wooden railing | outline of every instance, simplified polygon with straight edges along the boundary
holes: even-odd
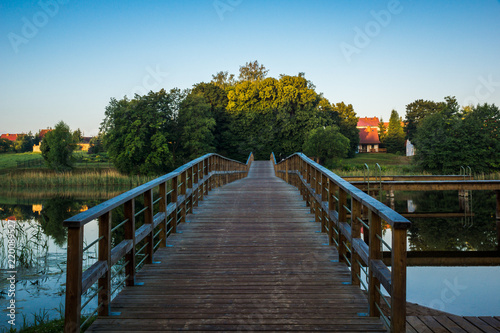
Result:
[[[406,274],[407,230],[411,224],[407,219],[346,181],[329,170],[316,163],[301,153],[296,153],[276,164],[274,154],[271,154],[271,161],[274,165],[277,176],[297,187],[315,217],[316,221],[321,223],[321,231],[328,234],[329,244],[338,246],[339,260],[351,267],[351,284],[359,286],[363,285],[368,294],[369,308],[369,316],[381,317],[391,332],[406,332]],[[383,262],[383,248],[391,252],[391,271]],[[383,226],[390,226],[392,244],[388,244],[383,237]],[[390,315],[386,317],[382,311],[381,300],[390,308]],[[391,298],[390,304],[382,293],[381,284]],[[362,270],[365,274],[367,285],[363,281]]]
[[[64,225],[68,228],[66,295],[64,332],[79,332],[85,323],[81,323],[81,311],[93,299],[97,296],[98,304],[97,308],[88,318],[92,318],[96,313],[100,316],[109,316],[112,292],[112,267],[120,261],[124,261],[114,273],[116,274],[125,270],[125,279],[115,285],[115,290],[123,285],[130,286],[137,285],[135,279],[137,270],[144,264],[152,264],[154,252],[157,248],[167,246],[167,237],[172,233],[176,233],[177,225],[186,221],[186,216],[210,190],[246,176],[254,158],[251,152],[246,164],[225,158],[216,154],[207,154],[184,165],[170,173],[120,195],[64,221]],[[84,248],[84,226],[98,218],[98,238]],[[98,244],[98,257],[96,262],[83,272],[82,265],[84,252]],[[113,209],[123,209],[124,220],[112,226],[112,213]],[[123,227],[124,240],[112,247],[113,233]],[[82,306],[82,295],[97,282],[98,285],[93,295],[88,296],[86,302]],[[136,201],[143,201],[143,208],[136,212]],[[136,264],[136,256],[142,254],[142,260]],[[135,225],[139,218],[143,223],[139,228]],[[158,198],[153,198],[156,192]]]

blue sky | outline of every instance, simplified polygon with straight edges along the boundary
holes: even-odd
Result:
[[[0,5],[0,133],[37,131],[63,120],[73,129],[80,128],[88,135],[95,135],[104,116],[104,110],[111,97],[118,98],[151,89],[191,88],[194,83],[210,81],[212,75],[221,70],[237,74],[239,66],[256,59],[269,69],[269,77],[303,72],[330,101],[351,103],[359,116],[381,116],[388,122],[391,109],[395,109],[404,117],[406,104],[420,98],[438,101],[449,95],[456,96],[460,104],[493,103],[500,105],[500,0],[438,1],[417,0],[385,1],[324,0],[214,0],[78,1],[72,0],[10,1],[1,0]]]

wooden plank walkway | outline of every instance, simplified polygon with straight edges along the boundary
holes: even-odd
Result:
[[[407,316],[407,327],[406,332],[438,333],[446,333],[450,332],[457,333],[496,333],[500,332],[500,317],[463,317],[451,315],[443,316]]]
[[[275,177],[271,162],[255,161],[252,166],[248,177],[212,191],[188,219],[188,223],[181,224],[177,230],[181,232],[168,238],[169,247],[160,249],[154,257],[160,264],[147,265],[137,275],[137,282],[144,282],[143,286],[126,287],[112,302],[112,311],[122,313],[118,316],[98,318],[87,331],[92,332],[162,332],[183,330],[188,331],[301,331],[386,332],[379,319],[358,315],[367,312],[367,301],[361,290],[349,284],[351,274],[345,265],[337,262],[338,256],[333,247],[326,245],[327,237],[319,232],[320,226],[314,220],[296,188]]]

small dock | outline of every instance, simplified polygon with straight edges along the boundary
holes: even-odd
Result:
[[[121,313],[117,316],[99,317],[86,332],[135,332],[204,331],[303,331],[366,332],[387,332],[379,318],[366,316],[369,307],[366,297],[358,287],[350,284],[351,276],[346,264],[338,262],[338,255],[334,247],[328,246],[327,234],[323,233],[296,188],[276,177],[270,161],[254,161],[247,177],[211,191],[187,219],[187,223],[179,224],[178,233],[168,237],[168,247],[157,250],[154,260],[160,263],[147,265],[137,273],[136,281],[145,285],[126,287],[111,303],[111,311]]]

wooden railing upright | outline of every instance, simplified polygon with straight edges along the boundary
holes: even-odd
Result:
[[[110,316],[111,295],[123,285],[128,286],[137,285],[135,279],[137,270],[144,264],[152,264],[156,248],[166,247],[169,234],[176,233],[178,224],[186,221],[186,216],[210,190],[236,180],[246,177],[254,158],[251,152],[246,163],[235,161],[216,154],[207,154],[180,167],[172,172],[131,190],[64,221],[64,225],[68,228],[65,319],[64,332],[79,332],[85,323],[81,323],[81,311],[97,295],[98,303],[97,309],[86,319],[93,317],[96,313],[100,316]],[[99,237],[84,248],[84,229],[87,224],[96,219],[98,220]],[[98,260],[83,272],[82,265],[84,252],[98,243]],[[120,261],[125,261],[114,273],[125,271],[125,279],[112,287],[112,268]],[[112,211],[117,208],[123,209],[125,220],[112,226]],[[112,247],[113,232],[123,227],[124,240]],[[82,295],[96,283],[99,284],[94,294],[88,297],[86,302],[82,305]],[[137,212],[135,201],[143,197],[144,208]],[[144,222],[139,228],[136,224],[136,220],[141,214]],[[136,261],[139,254],[144,258],[138,263]],[[153,198],[156,190],[159,197]]]
[[[369,316],[380,317],[391,332],[406,332],[406,268],[407,246],[407,230],[411,224],[407,219],[364,192],[301,153],[296,153],[277,163],[273,153],[270,158],[277,176],[297,187],[315,217],[316,222],[321,223],[321,231],[328,234],[329,244],[338,247],[339,260],[346,263],[351,269],[351,284],[359,286],[363,285],[368,294]],[[382,250],[384,246],[391,254],[391,270],[383,263]],[[383,225],[390,228],[392,244],[388,244],[383,237]],[[386,317],[382,311],[381,301],[390,308],[390,315]],[[390,296],[391,302],[387,302],[381,290],[381,284]],[[368,279],[368,285],[364,284],[362,270]]]

